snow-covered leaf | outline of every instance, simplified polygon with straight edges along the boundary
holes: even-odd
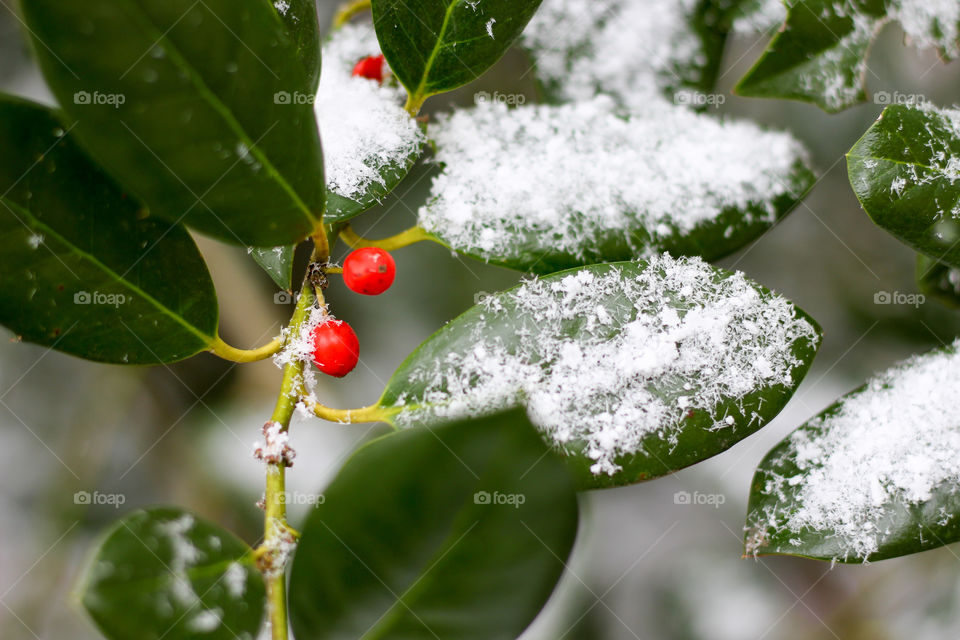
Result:
[[[599,97],[588,102],[508,108],[500,104],[487,103],[443,117],[429,129],[443,170],[433,180],[431,197],[419,212],[420,225],[453,249],[504,266],[544,274],[573,266],[645,257],[664,251],[714,260],[736,250],[766,231],[796,203],[813,181],[802,146],[789,134],[769,132],[747,122],[724,122],[671,104],[649,105],[645,113],[623,118],[609,98]]]
[[[509,291],[491,296],[433,335],[400,366],[388,383],[380,404],[398,411],[391,420],[401,428],[450,417],[481,414],[522,403],[549,443],[569,458],[583,487],[617,486],[654,478],[718,454],[757,430],[779,413],[805,374],[819,345],[819,328],[791,303],[738,275],[713,268],[697,258],[673,258],[665,254],[646,263],[623,263],[586,267],[531,280]]]
[[[120,364],[156,364],[181,360],[209,348],[216,335],[218,318],[217,297],[203,258],[185,228],[149,217],[139,203],[125,194],[78,148],[73,134],[55,113],[44,107],[0,95],[0,293],[0,322],[23,339],[91,360]]]
[[[287,245],[275,247],[253,247],[249,250],[252,258],[271,278],[282,290],[290,290],[292,286],[292,274],[296,245]]]
[[[960,357],[956,343],[947,348],[912,358],[875,377],[863,387],[847,395],[776,446],[761,463],[752,483],[746,530],[747,554],[784,554],[847,562],[858,562],[901,556],[960,541],[960,417],[956,410],[956,391],[960,383]]]
[[[407,0],[372,0],[372,14],[383,53],[400,82],[407,88],[413,106],[419,106],[429,96],[455,89],[476,79],[500,59],[521,33],[542,0],[420,0],[412,4]]]
[[[791,0],[784,28],[773,39],[762,57],[738,85],[737,92],[743,96],[794,99],[814,103],[829,112],[839,111],[866,100],[867,53],[871,43],[882,26],[891,20],[899,22],[909,39],[919,46],[937,48],[947,59],[960,55],[960,4],[954,0]]]
[[[935,299],[947,306],[954,308],[960,308],[960,269],[945,264],[923,254],[917,254],[916,278],[920,292],[925,296]]]
[[[916,250],[951,266],[960,267],[960,145],[960,111],[935,108],[929,104],[890,106],[847,154],[848,173],[852,187],[865,210],[876,224]]]
[[[323,159],[311,103],[281,99],[304,89],[308,75],[276,9],[264,0],[128,0],[119,4],[114,0],[30,0],[21,6],[45,78],[74,126],[79,141],[121,184],[149,207],[151,214],[185,224],[227,242],[250,246],[271,246],[297,242],[309,235],[319,223],[324,207]]]
[[[381,53],[372,25],[362,23],[350,23],[333,32],[323,48],[324,65],[316,105],[316,113],[324,145],[328,196],[325,220],[328,224],[347,220],[369,209],[399,184],[420,155],[425,138],[422,128],[403,108],[404,91],[387,80],[382,85],[376,81],[352,75],[352,69],[360,59]]]
[[[84,577],[80,593],[82,603],[104,635],[111,640],[197,640],[253,640],[259,631],[265,610],[265,587],[248,546],[229,532],[182,510],[171,508],[153,508],[134,512],[118,522],[97,549]]]
[[[549,453],[520,410],[507,413],[392,434],[368,444],[355,453],[324,493],[325,500],[308,517],[293,563],[290,582],[291,620],[297,640],[369,639],[380,638],[481,640],[517,638],[540,611],[561,574],[577,533],[577,502],[571,477],[560,460]]]
[[[589,100],[599,92],[612,96],[620,105],[633,110],[644,110],[650,100],[659,100],[664,96],[679,102],[688,94],[676,92],[684,88],[708,92],[713,88],[723,51],[726,34],[721,26],[724,14],[714,3],[701,0],[545,0],[523,34],[520,42],[530,53],[535,63],[536,75],[549,99],[560,102]]]

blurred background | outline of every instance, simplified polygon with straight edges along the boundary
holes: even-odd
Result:
[[[720,112],[791,130],[812,151],[821,179],[802,205],[761,239],[723,262],[788,297],[820,321],[826,340],[813,368],[789,407],[768,427],[711,461],[652,483],[583,495],[584,521],[571,568],[544,614],[524,636],[524,640],[593,639],[614,640],[877,639],[960,637],[960,557],[950,548],[864,566],[840,566],[789,558],[741,559],[741,538],[750,478],[762,456],[790,431],[876,372],[907,356],[952,341],[960,330],[957,316],[932,301],[916,306],[874,304],[877,292],[915,293],[913,253],[870,223],[848,186],[844,155],[883,109],[873,102],[834,116],[798,103],[740,99],[728,92],[761,52],[767,37],[739,37],[728,46],[720,88],[728,97]],[[92,364],[31,345],[16,343],[0,328],[0,636],[6,640],[99,638],[70,595],[95,538],[114,518],[143,505],[166,503],[187,507],[236,531],[252,545],[259,540],[263,514],[254,506],[262,492],[262,467],[251,458],[251,447],[274,403],[280,372],[270,361],[239,367],[204,355],[174,366],[137,369]],[[366,300],[332,285],[329,300],[362,338],[362,364],[347,382],[325,380],[320,391],[333,407],[361,406],[375,401],[391,372],[418,343],[474,302],[475,293],[511,287],[522,275],[462,258],[427,242],[398,252],[398,282],[385,296]],[[274,336],[292,309],[274,301],[275,287],[242,250],[199,238],[220,294],[222,333],[229,343],[251,348]],[[943,107],[960,100],[960,64],[942,65],[935,54],[905,47],[898,27],[889,26],[872,51],[868,81],[872,92],[919,94]],[[289,474],[290,491],[310,495],[320,493],[351,450],[383,428],[296,421],[292,428],[299,461]],[[51,103],[8,4],[0,1],[0,90]],[[357,221],[356,227],[378,237],[411,226],[429,187],[429,171],[415,171],[383,205]],[[428,110],[444,110],[449,102],[470,103],[478,90],[534,94],[523,55],[511,53],[476,84],[428,103]],[[113,504],[79,505],[78,491],[114,496]],[[677,492],[709,494],[714,504],[676,504]],[[297,527],[309,505],[293,506],[292,523]],[[321,2],[321,21],[328,23],[333,3]]]

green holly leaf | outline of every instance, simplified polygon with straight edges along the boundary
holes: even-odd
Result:
[[[324,493],[324,501],[308,516],[293,563],[290,582],[291,625],[298,640],[345,638],[417,638],[434,637],[481,640],[518,637],[543,607],[562,572],[577,532],[577,503],[571,479],[561,460],[550,454],[521,411],[513,411],[492,416],[400,432],[375,440],[355,453]]]
[[[881,116],[847,154],[848,173],[852,187],[865,210],[875,223],[914,249],[950,266],[960,266],[960,226],[960,185],[957,181],[956,160],[960,155],[960,111],[942,110],[929,106],[894,105],[885,109]]]
[[[295,45],[302,65],[305,71],[303,90],[315,94],[321,76],[321,49],[316,0],[275,0],[273,4],[286,28],[287,36]]]
[[[402,0],[372,0],[372,13],[382,51],[398,79],[408,90],[411,105],[417,108],[430,96],[457,88],[474,80],[496,63],[522,32],[540,4],[540,0],[485,0],[482,4],[469,0],[422,0],[413,6]]]
[[[253,247],[249,250],[252,258],[271,278],[282,290],[288,290],[292,288],[293,263],[296,249],[296,244],[276,247]]]
[[[133,512],[118,522],[99,546],[85,574],[80,591],[81,602],[103,634],[111,640],[193,640],[200,638],[215,640],[253,640],[259,632],[265,611],[265,585],[248,546],[229,532],[180,509],[155,508]]]
[[[752,482],[747,521],[746,553],[757,555],[798,555],[818,559],[854,563],[902,556],[960,541],[960,500],[955,489],[960,478],[960,424],[952,408],[960,367],[956,345],[913,358],[873,378],[866,385],[850,393],[782,441],[762,460]]]
[[[747,122],[721,121],[674,105],[650,106],[644,114],[624,118],[611,100],[603,98],[557,106],[543,105],[512,109],[490,102],[440,119],[429,129],[443,170],[434,180],[429,200],[419,211],[420,226],[452,249],[502,266],[537,273],[548,273],[580,265],[627,260],[665,252],[701,256],[709,260],[720,258],[754,240],[791,210],[814,181],[803,146],[788,134],[767,131]]]
[[[452,417],[483,414],[516,404],[524,405],[549,444],[568,459],[582,488],[620,486],[658,477],[720,453],[757,430],[778,414],[800,383],[815,354],[820,334],[816,324],[789,302],[739,275],[716,269],[697,259],[676,259],[664,255],[646,263],[620,263],[579,268],[526,282],[515,289],[489,296],[428,339],[394,372],[379,403],[397,426],[408,427]]]
[[[78,147],[72,131],[49,109],[9,97],[0,98],[0,215],[0,322],[23,339],[90,360],[121,364],[156,364],[180,360],[210,348],[216,336],[218,320],[217,298],[207,268],[194,242],[183,227],[152,218],[134,198],[122,192]]]
[[[933,298],[945,305],[952,308],[960,308],[960,269],[955,268],[921,254],[917,254],[916,278],[920,292],[927,297]]]
[[[764,54],[737,86],[736,92],[742,96],[792,99],[814,103],[829,112],[837,112],[866,100],[867,52],[878,32],[890,20],[898,21],[911,40],[920,46],[938,48],[944,57],[953,58],[960,52],[960,43],[956,40],[960,15],[950,3],[934,6],[895,0],[791,0],[785,25],[770,43]],[[890,103],[892,97],[884,92],[876,95],[878,104]]]
[[[282,96],[302,89],[308,77],[299,54],[302,50],[289,36],[274,6],[260,0],[211,0],[196,3],[185,0],[29,0],[21,6],[45,78],[68,116],[78,140],[122,185],[146,204],[154,215],[186,224],[227,242],[255,246],[272,246],[297,242],[309,235],[320,222],[324,206],[323,163],[312,105],[282,100]]]

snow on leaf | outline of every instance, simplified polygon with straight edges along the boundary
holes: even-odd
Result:
[[[710,260],[731,252],[763,232],[791,207],[812,181],[802,146],[788,134],[769,132],[746,122],[724,122],[669,104],[649,105],[644,113],[623,117],[609,98],[599,97],[590,101],[561,105],[524,106],[513,109],[490,102],[440,118],[430,129],[443,171],[434,178],[430,200],[418,211],[421,225],[455,249],[510,267],[544,273],[582,264],[646,257],[661,251],[702,255]]]
[[[796,0],[790,4],[784,28],[771,42],[764,55],[741,81],[737,89],[742,95],[761,97],[790,98],[816,103],[827,111],[835,112],[866,100],[867,53],[870,45],[882,26],[891,21],[898,22],[911,42],[919,48],[935,48],[947,58],[960,56],[960,4],[953,0]]]
[[[782,25],[787,15],[787,8],[783,0],[752,0],[740,3],[733,21],[732,28],[734,33],[742,35],[754,35],[764,33],[768,33]]]
[[[960,385],[960,356],[957,352],[960,340],[949,347],[912,358],[879,375],[794,432],[769,454],[756,473],[748,523],[747,553],[784,553],[847,561],[861,561],[898,556],[960,540],[960,505],[956,488],[960,480],[960,418],[954,408],[956,388]]]
[[[754,285],[742,275],[719,271],[697,258],[673,258],[665,254],[645,263],[623,263],[582,268],[527,281],[517,288],[491,297],[434,335],[401,366],[388,385],[380,404],[401,408],[393,422],[402,427],[489,413],[517,403],[525,404],[531,419],[556,449],[581,461],[600,484],[605,476],[621,483],[660,475],[722,451],[775,416],[802,377],[820,339],[816,327],[789,302]]]
[[[522,36],[522,43],[531,52],[536,64],[536,73],[551,95],[563,101],[587,101],[599,92],[612,96],[622,105],[632,109],[642,109],[649,100],[688,84],[700,85],[698,77],[709,55],[692,26],[693,14],[699,2],[695,0],[545,0]]]
[[[929,103],[890,106],[847,155],[848,171],[852,188],[866,211],[876,224],[916,250],[950,266],[960,267],[960,246],[957,242],[960,225],[960,110],[937,108]]]
[[[315,107],[323,142],[328,188],[332,194],[355,202],[331,203],[327,218],[341,219],[359,213],[396,183],[418,156],[425,137],[420,127],[403,108],[406,92],[387,81],[383,83],[351,75],[355,64],[363,58],[381,54],[372,25],[364,23],[350,23],[334,31],[323,47],[323,67]],[[357,210],[357,203],[367,204]]]
[[[134,637],[207,638],[214,640],[252,640],[261,625],[265,606],[265,587],[260,573],[251,560],[249,546],[225,530],[179,509],[155,508],[133,512],[117,523],[98,548],[90,564],[81,591],[82,603],[106,638],[118,640]]]

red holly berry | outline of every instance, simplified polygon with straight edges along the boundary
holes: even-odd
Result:
[[[346,322],[330,318],[315,327],[312,332],[311,336],[313,347],[312,357],[314,363],[321,372],[336,377],[344,377],[354,369],[358,362],[359,356],[359,344],[356,334]]]
[[[381,54],[376,56],[369,56],[364,58],[357,62],[353,70],[352,75],[362,77],[382,83],[384,75],[383,73],[385,57]]]
[[[348,255],[344,262],[343,269],[343,276],[346,286],[353,291],[365,295],[378,295],[386,291],[393,284],[396,273],[396,265],[392,256],[383,249],[369,247],[359,249]]]

